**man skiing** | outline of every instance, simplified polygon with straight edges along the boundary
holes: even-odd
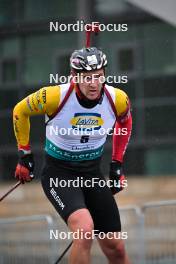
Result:
[[[72,232],[79,230],[84,234],[90,233],[90,237],[84,236],[78,239],[74,239],[69,258],[69,264],[86,264],[90,263],[90,253],[92,242],[91,234],[96,230],[98,241],[102,250],[108,259],[110,264],[129,264],[123,240],[114,238],[121,230],[121,223],[118,209],[113,195],[117,193],[123,189],[123,182],[125,179],[122,167],[123,159],[131,133],[132,125],[132,119],[130,109],[130,104],[127,94],[121,90],[108,85],[101,81],[105,74],[105,68],[107,65],[106,55],[100,50],[94,47],[90,47],[74,51],[70,59],[70,63],[72,79],[70,83],[45,87],[26,97],[15,106],[13,114],[14,129],[18,145],[19,160],[15,172],[15,177],[24,183],[32,181],[34,168],[34,160],[30,145],[30,117],[34,115],[45,114],[46,118],[46,126],[45,163],[42,173],[41,179],[43,188],[46,195],[64,221]],[[103,187],[99,183],[106,180],[100,171],[100,166],[103,149],[107,137],[107,133],[113,128],[113,132],[112,161],[110,165],[110,171],[109,178],[113,184],[110,187],[105,184]],[[65,181],[66,183],[78,179],[83,181],[82,185],[78,187],[64,184],[64,188],[61,184],[51,186],[51,182],[56,182],[56,178],[59,183]],[[101,239],[97,235],[101,232],[107,235],[105,238]],[[86,182],[92,183],[96,177],[96,184],[87,187]],[[107,234],[115,234],[110,240]],[[127,133],[118,133],[123,130]],[[75,77],[77,77],[77,82],[75,82]]]

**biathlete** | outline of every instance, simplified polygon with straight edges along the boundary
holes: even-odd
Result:
[[[129,98],[125,92],[120,89],[112,87],[101,81],[105,75],[105,68],[107,65],[106,55],[100,50],[94,47],[75,50],[71,56],[70,61],[72,80],[66,84],[45,87],[31,94],[18,103],[15,107],[13,113],[13,119],[15,135],[17,140],[19,159],[14,176],[23,183],[29,182],[33,179],[34,161],[30,145],[30,117],[42,114],[46,115],[46,124],[45,165],[42,171],[41,181],[45,194],[56,210],[68,226],[71,232],[75,232],[81,229],[83,236],[73,241],[69,258],[69,264],[86,264],[90,263],[90,252],[93,239],[91,235],[96,229],[97,238],[101,248],[108,260],[110,264],[130,264],[126,252],[123,239],[120,239],[118,235],[121,231],[121,223],[118,208],[113,195],[123,189],[124,176],[122,166],[124,154],[130,138],[132,126],[132,121]],[[110,166],[110,171],[109,178],[113,184],[110,186],[101,183],[106,181],[100,169],[100,166],[103,149],[108,133],[106,133],[112,129],[118,133],[113,133],[112,159]],[[63,184],[63,182],[72,182],[78,179],[82,181],[81,186],[74,187],[74,184]],[[98,235],[102,231],[106,236],[101,240]],[[119,133],[120,131],[125,131],[125,133]],[[89,184],[95,180],[93,185]],[[76,82],[74,77],[78,77]],[[109,237],[110,232],[113,236]],[[90,234],[89,238],[86,234]]]

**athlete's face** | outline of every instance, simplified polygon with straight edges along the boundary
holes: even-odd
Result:
[[[93,100],[99,97],[99,96],[101,92],[102,86],[103,81],[104,83],[104,70],[102,69],[98,70],[96,70],[94,71],[81,73],[79,76],[79,86],[81,91],[88,99]]]

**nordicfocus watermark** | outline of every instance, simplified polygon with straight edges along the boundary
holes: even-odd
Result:
[[[96,238],[103,239],[107,238],[111,240],[114,239],[121,239],[125,240],[128,239],[128,233],[124,231],[122,232],[107,232],[107,233],[99,231],[100,230],[95,230],[84,232],[84,230],[83,229],[79,229],[74,232],[68,231],[69,232],[62,231],[58,232],[60,231],[57,229],[50,229],[50,233],[49,235],[50,239],[70,240],[70,239],[74,240],[83,239],[89,239],[91,240]]]
[[[81,176],[82,177],[77,177],[76,179],[72,179],[64,180],[66,179],[59,180],[58,178],[54,178],[50,177],[50,188],[54,189],[53,188],[53,187],[57,188],[59,187],[64,188],[68,187],[67,188],[75,187],[73,188],[85,188],[83,187],[89,188],[93,188],[97,186],[101,188],[103,188],[106,186],[110,188],[114,188],[112,187],[118,188],[122,187],[123,188],[127,188],[128,186],[127,180],[126,179],[122,180],[114,180],[106,179],[108,180],[102,179],[100,179],[96,177],[94,177],[90,179],[85,179],[85,178]]]
[[[75,76],[70,75],[68,76],[63,76],[62,74],[60,77],[58,73],[54,74],[50,73],[49,78],[49,83],[52,84],[57,84],[62,83],[60,84],[65,84],[71,81],[72,79],[74,82],[75,83],[94,83],[98,81],[98,82],[104,84],[102,83],[106,82],[110,84],[118,84],[122,83],[123,84],[128,83],[128,76],[126,75],[112,76],[114,75],[102,76],[97,76],[97,74],[93,74],[90,76],[88,75],[84,76],[83,73],[79,73]]]
[[[102,32],[106,31],[111,32],[124,32],[128,31],[128,26],[126,23],[120,24],[111,24],[113,23],[106,24],[95,22],[93,22],[89,24],[85,24],[83,20],[78,20],[74,23],[67,23],[69,24],[61,23],[57,22],[59,21],[54,22],[50,21],[49,24],[49,28],[51,33],[52,31],[59,32],[68,32],[72,31],[76,32],[91,31],[91,27],[93,27],[97,26],[98,23],[99,25],[99,31]]]
[[[60,127],[56,125],[48,125],[49,129],[49,135],[52,136],[67,136],[65,135],[72,136],[85,136],[83,135],[89,136],[93,136],[98,134],[102,136],[107,135],[107,136],[118,135],[126,136],[128,134],[128,130],[126,127],[120,128],[113,128],[115,129],[109,128],[104,128],[102,127],[97,130],[96,129],[97,124],[94,120],[88,119],[89,120],[84,120],[84,124],[83,122],[78,120],[76,126],[76,128],[68,127],[69,128]],[[93,127],[91,128],[83,128],[82,125],[92,126]],[[93,126],[95,126],[95,128],[94,130]],[[80,121],[80,126],[79,124]]]

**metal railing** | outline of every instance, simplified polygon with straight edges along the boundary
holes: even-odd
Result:
[[[20,217],[8,218],[4,218],[0,219],[0,263],[3,264],[38,264],[38,263],[45,264],[53,264],[56,257],[55,254],[57,251],[54,242],[49,240],[49,231],[54,225],[52,217],[48,215],[35,215],[31,216]]]
[[[131,206],[120,208],[120,212],[123,232],[127,232],[128,237],[125,242],[130,259],[132,264],[176,264],[176,200],[172,200],[145,204],[141,207]],[[33,215],[35,216],[30,216],[0,219],[0,264],[28,264],[45,263],[50,264],[54,263],[60,253],[66,246],[70,242],[69,241],[50,239],[50,230],[52,229],[61,231],[66,229],[65,224],[54,217],[47,215]],[[105,257],[100,252],[93,263],[106,263]]]
[[[142,208],[142,212],[144,216],[144,237],[145,259],[145,264],[176,264],[176,200],[171,201],[164,201],[153,203],[148,203],[144,204]]]

